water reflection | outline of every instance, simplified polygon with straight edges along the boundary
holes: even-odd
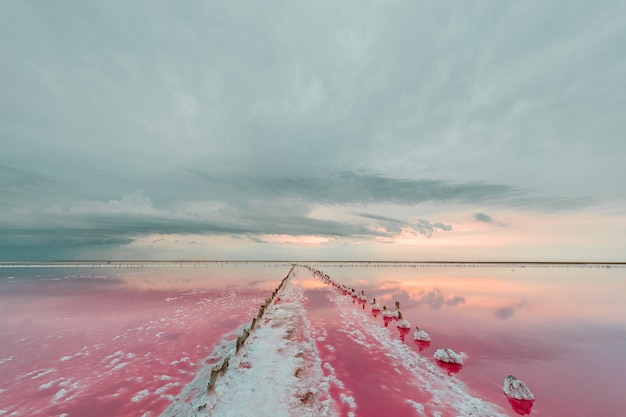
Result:
[[[463,365],[459,364],[452,363],[440,361],[441,360],[436,360],[437,365],[441,368],[446,371],[448,375],[452,375],[458,373],[463,367]]]
[[[405,336],[410,332],[410,328],[402,327],[397,327],[398,331],[400,335],[400,339],[401,341],[405,341]]]
[[[621,417],[619,410],[626,409],[626,399],[613,388],[626,385],[626,295],[626,267],[603,268],[535,266],[521,268],[432,266],[424,267],[343,267],[330,268],[319,265],[333,279],[350,287],[362,288],[382,305],[401,301],[403,315],[412,323],[418,323],[429,331],[431,342],[415,341],[406,345],[417,351],[453,346],[467,359],[464,366],[435,362],[448,373],[460,379],[473,391],[485,399],[521,415],[529,414],[552,417],[563,415],[597,415],[598,404],[603,404],[603,415]],[[533,402],[503,399],[500,384],[502,376],[517,372],[540,394],[541,407],[535,407]],[[383,324],[388,327],[394,318],[383,315]]]
[[[415,340],[415,343],[417,347],[419,352],[421,352],[430,347],[430,342],[421,341],[419,340]]]
[[[531,413],[534,404],[534,400],[521,400],[512,398],[505,396],[514,412],[520,415],[527,415]]]
[[[500,308],[495,309],[495,315],[498,319],[505,320],[506,320],[512,317],[518,309],[520,309],[526,306],[528,304],[525,302],[521,302],[516,304]]]
[[[219,349],[237,327],[248,321],[263,298],[274,289],[282,277],[275,269],[253,268],[152,269],[148,268],[121,269],[105,268],[14,268],[8,272],[0,268],[0,389],[3,409],[0,414],[13,415],[86,415],[95,416],[159,414],[184,385],[188,383],[207,356],[215,349]],[[147,395],[137,402],[136,393],[146,391]]]
[[[441,289],[435,287],[433,290],[426,292],[426,290],[422,290],[419,297],[414,299],[417,305],[425,304],[432,309],[437,310],[444,306],[448,306],[452,307],[460,304],[464,304],[466,300],[464,296],[458,296],[450,297],[442,293]]]

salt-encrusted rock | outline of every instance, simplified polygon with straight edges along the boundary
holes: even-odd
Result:
[[[524,383],[513,375],[509,375],[505,378],[503,388],[504,392],[508,397],[520,400],[534,400],[534,396],[532,393]]]
[[[435,352],[434,357],[436,359],[443,362],[461,365],[463,364],[462,357],[458,354],[452,350],[447,348],[439,349]]]
[[[398,318],[399,320],[397,324],[397,327],[401,329],[406,329],[407,333],[411,327],[409,322],[402,317],[402,313],[398,311]]]
[[[416,330],[414,334],[414,339],[418,341],[426,342],[430,342],[430,337],[424,330],[418,329],[420,328],[416,326]]]
[[[383,318],[390,318],[390,320],[393,316],[393,314],[392,312],[388,310],[386,306],[383,306],[383,310],[382,312]]]

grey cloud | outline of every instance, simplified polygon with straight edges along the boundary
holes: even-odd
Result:
[[[388,231],[398,233],[404,228],[407,228],[416,232],[421,235],[430,236],[438,229],[442,231],[448,231],[452,230],[452,226],[437,222],[438,223],[431,223],[430,221],[421,219],[414,223],[410,222],[378,215],[374,215],[365,213],[357,213],[358,216],[375,220],[378,220],[381,225]]]
[[[3,236],[0,242],[0,260],[63,260],[80,259],[84,249],[94,250],[100,252],[99,259],[107,258],[107,251],[127,245],[133,242],[134,238],[125,233],[120,233],[114,230],[54,229],[36,230],[3,230]]]
[[[479,221],[484,222],[489,224],[493,224],[494,223],[492,218],[488,215],[483,213],[476,213],[474,216],[475,219]]]
[[[388,203],[406,205],[414,205],[429,202],[455,204],[490,204],[497,206],[519,208],[538,211],[555,211],[579,208],[592,204],[588,199],[558,199],[539,196],[533,196],[531,192],[507,185],[476,182],[456,183],[441,180],[396,178],[374,173],[349,171],[318,177],[303,177],[295,175],[284,177],[273,177],[260,174],[254,178],[250,177],[224,177],[211,174],[202,170],[190,169],[189,171],[203,180],[207,186],[223,190],[227,188],[234,197],[243,193],[257,197],[298,199],[319,204],[329,204],[333,205],[350,204]]]
[[[395,233],[400,233],[403,228],[411,227],[409,223],[401,220],[387,217],[363,213],[356,213],[357,216],[364,218],[375,220],[377,221],[377,224],[385,228],[388,232]]]
[[[12,237],[58,235],[77,240],[93,236],[96,243],[99,236],[122,236],[133,237],[154,234],[213,234],[224,235],[241,234],[245,235],[266,234],[279,234],[302,235],[315,234],[338,237],[359,236],[380,236],[385,235],[360,225],[300,217],[257,217],[249,216],[228,222],[199,218],[182,218],[173,214],[161,213],[157,215],[124,213],[120,214],[72,214],[67,223],[81,224],[80,228],[65,225],[65,215],[47,215],[47,220],[52,224],[30,228],[16,229],[8,225],[3,225],[5,241],[10,241]]]
[[[365,213],[354,213],[357,215],[361,217],[382,221],[388,223],[395,223],[403,225],[409,225],[409,223],[405,221],[398,219],[388,217],[384,216]]]
[[[601,3],[558,1],[540,10],[531,4],[477,2],[460,8],[455,3],[393,2],[287,2],[270,4],[192,1],[174,5],[167,3],[70,1],[65,9],[48,2],[0,2],[0,79],[9,81],[0,84],[0,233],[19,246],[42,236],[74,236],[73,240],[108,245],[106,234],[122,243],[148,233],[197,233],[256,236],[268,233],[313,233],[331,236],[392,236],[406,226],[424,235],[451,230],[452,225],[428,219],[406,224],[397,219],[369,217],[385,226],[386,232],[372,232],[364,225],[310,219],[312,209],[326,206],[390,204],[412,206],[426,203],[470,206],[464,210],[516,209],[539,214],[593,207],[606,199],[624,200],[626,191],[620,180],[626,176],[623,108],[626,90],[620,53],[626,33],[622,20],[626,4],[611,0]],[[141,189],[153,204],[148,211],[46,213],[45,209],[80,207],[82,203],[114,201]],[[498,220],[486,215],[474,219],[499,226]]]
[[[375,230],[361,223],[350,223],[316,219],[309,217],[311,207],[327,205],[389,203],[412,205],[428,202],[443,203],[514,204],[518,190],[502,185],[470,183],[466,184],[452,184],[444,181],[397,179],[380,175],[349,172],[323,177],[246,178],[218,176],[194,170],[187,170],[188,177],[176,190],[177,197],[167,195],[175,188],[162,189],[156,184],[144,184],[146,191],[133,191],[121,199],[102,202],[83,199],[70,202],[77,206],[53,207],[55,203],[68,204],[53,194],[48,197],[40,194],[38,204],[30,204],[31,193],[23,191],[8,203],[4,203],[5,212],[0,211],[0,226],[7,235],[5,248],[32,245],[39,247],[59,245],[64,242],[73,247],[72,241],[96,247],[127,244],[138,237],[153,234],[184,234],[245,235],[252,241],[260,242],[263,234],[318,235],[334,237],[392,237],[406,228],[427,237],[438,231],[444,232],[452,229],[452,225],[422,219],[412,222],[374,214],[358,213],[360,217],[377,221],[385,230]],[[221,208],[206,212],[179,210],[180,204],[195,200],[220,203]],[[5,166],[4,170],[16,177],[23,176],[34,179],[19,182],[26,186],[34,181],[53,181],[25,172],[20,173]],[[20,202],[28,208],[11,211]],[[535,205],[541,207],[546,200],[536,199]],[[47,243],[35,243],[37,235]],[[59,234],[64,239],[54,239]]]
[[[497,221],[493,221],[495,220],[490,216],[484,213],[475,213],[474,215],[474,219],[480,222],[481,222],[502,227],[508,227],[505,223]]]
[[[281,176],[302,170],[318,177],[323,173],[372,168],[392,178],[415,177],[496,181],[530,188],[550,183],[552,192],[576,183],[574,197],[613,185],[623,170],[619,164],[604,164],[610,168],[597,174],[607,181],[592,181],[576,162],[599,165],[625,153],[618,131],[624,126],[618,110],[625,94],[618,51],[625,31],[619,19],[625,8],[619,2],[597,5],[564,2],[538,11],[531,5],[477,3],[461,9],[451,3],[431,4],[402,1],[390,4],[347,1],[343,6],[302,2],[270,5],[190,2],[174,7],[161,2],[159,8],[133,2],[100,3],[75,1],[63,11],[49,4],[1,3],[3,54],[7,63],[0,70],[0,78],[13,80],[0,94],[0,130],[11,146],[2,147],[7,160],[17,160],[53,171],[112,168],[132,174],[178,170],[183,166],[204,167],[245,176],[252,172]],[[612,85],[612,94],[603,93],[606,85]],[[565,181],[570,173],[581,181]],[[561,9],[568,9],[567,19],[562,19]],[[70,163],[70,153],[82,163]],[[30,156],[24,149],[37,149]]]
[[[138,193],[128,198],[104,204],[88,204],[68,209],[40,210],[23,210],[6,213],[0,217],[0,227],[3,231],[3,238],[0,242],[0,258],[9,259],[17,253],[39,253],[47,250],[51,253],[58,253],[63,247],[68,254],[83,248],[108,248],[126,245],[141,237],[156,234],[197,234],[247,237],[251,242],[264,243],[262,235],[271,234],[302,235],[320,235],[339,238],[387,236],[386,233],[369,229],[363,225],[315,219],[304,216],[281,216],[270,213],[256,214],[241,211],[237,217],[231,215],[220,219],[190,214],[157,210],[149,204],[149,200]],[[126,203],[133,201],[135,205]]]

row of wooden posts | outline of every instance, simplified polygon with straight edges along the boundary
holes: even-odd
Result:
[[[244,328],[243,332],[237,339],[235,345],[235,354],[238,354],[244,346],[250,334],[257,326],[264,315],[266,310],[273,301],[278,293],[284,286],[296,265],[293,265],[286,277],[281,282],[277,288],[272,292],[271,297],[267,298],[263,304],[261,305],[257,314],[252,320],[249,328]],[[209,381],[207,385],[207,392],[210,393],[214,391],[217,380],[219,376],[223,376],[228,368],[231,355],[227,355],[224,359],[221,364],[215,365],[212,369]]]

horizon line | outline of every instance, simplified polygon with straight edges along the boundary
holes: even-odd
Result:
[[[577,265],[626,265],[626,261],[525,261],[521,260],[515,261],[478,261],[456,260],[417,260],[413,261],[403,260],[376,260],[372,261],[356,260],[306,260],[274,259],[261,260],[257,259],[246,260],[238,259],[218,259],[212,260],[208,259],[184,260],[168,259],[156,260],[134,259],[126,260],[122,259],[98,260],[94,259],[74,260],[61,260],[0,260],[0,265],[5,264],[34,264],[38,263],[45,264],[72,263],[76,264],[81,263],[106,264],[143,263],[255,263],[324,263],[383,264],[387,263],[396,264],[501,264],[505,265],[510,264]]]

